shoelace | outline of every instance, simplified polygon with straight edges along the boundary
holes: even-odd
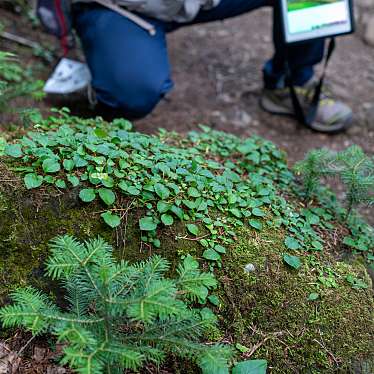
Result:
[[[317,83],[312,83],[314,84],[311,84],[307,87],[297,87],[295,88],[298,95],[304,97],[306,101],[311,101],[313,97],[315,88]],[[334,103],[334,99],[331,98],[332,94],[330,89],[328,85],[324,85],[322,89],[321,95],[319,103],[320,106],[325,106],[330,105]]]

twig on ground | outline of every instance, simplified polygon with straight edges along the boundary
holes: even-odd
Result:
[[[36,336],[37,335],[33,335],[26,343],[22,348],[21,346],[21,349],[17,352],[17,356],[20,357],[25,349],[26,349]]]
[[[1,37],[10,41],[15,42],[19,44],[33,49],[37,49],[41,48],[41,45],[38,43],[17,35],[4,31],[3,30],[0,34]]]
[[[127,227],[128,225],[128,213],[131,207],[133,206],[134,200],[131,200],[127,206],[125,211],[124,212],[121,216],[121,221],[124,217],[125,221],[123,227],[124,225],[124,232],[122,236],[123,247],[121,255],[121,259],[122,257],[123,259],[126,246]]]
[[[316,339],[313,339],[313,341],[314,341],[324,349],[328,355],[332,358],[335,363],[338,368],[339,366],[339,362],[336,358],[331,351],[328,350],[324,344],[320,342]]]
[[[182,239],[184,240],[197,241],[202,239],[210,235],[211,234],[207,234],[199,237],[193,238],[188,238],[187,235],[183,236],[176,236],[176,240]]]

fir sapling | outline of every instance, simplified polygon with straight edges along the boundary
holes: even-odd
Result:
[[[112,254],[112,248],[100,238],[82,243],[69,236],[61,236],[52,241],[51,246],[52,253],[47,262],[47,273],[52,279],[59,280],[66,291],[66,296],[69,307],[65,312],[56,306],[41,292],[31,287],[16,290],[11,296],[14,304],[3,307],[0,311],[0,317],[4,327],[23,326],[34,334],[52,333],[64,346],[64,354],[61,362],[83,374],[122,373],[124,369],[137,370],[148,362],[159,364],[170,354],[189,359],[197,364],[205,374],[215,374],[219,372],[228,372],[227,363],[232,354],[231,349],[221,344],[207,345],[200,342],[202,334],[216,323],[216,317],[208,308],[196,309],[189,307],[187,301],[191,300],[204,303],[208,294],[208,290],[217,286],[213,274],[200,272],[197,261],[190,256],[186,257],[177,269],[177,275],[175,279],[164,278],[169,266],[167,261],[158,256],[154,256],[146,261],[131,265],[124,261],[116,262]]]
[[[358,145],[352,145],[352,146],[343,151],[338,153],[334,162],[334,170],[340,177],[346,189],[346,205],[347,209],[346,220],[350,215],[353,208],[361,204],[369,205],[374,203],[374,157],[368,157]]]
[[[324,176],[331,174],[330,165],[334,157],[332,152],[326,149],[317,149],[309,151],[306,155],[305,158],[294,165],[294,170],[297,174],[301,175],[303,182],[304,193],[305,199],[311,199],[316,193],[320,184],[320,179]]]

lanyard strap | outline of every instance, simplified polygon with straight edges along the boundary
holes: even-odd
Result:
[[[155,26],[135,14],[130,12],[123,8],[122,8],[113,2],[109,0],[93,0],[97,3],[116,12],[121,15],[127,18],[145,30],[148,31],[151,36],[155,36],[156,32]]]
[[[313,97],[308,108],[304,111],[297,94],[294,83],[294,77],[288,61],[286,58],[286,79],[288,83],[290,91],[293,106],[296,118],[302,124],[311,127],[316,117],[323,85],[325,77],[328,64],[329,61],[335,48],[335,39],[331,38],[329,43],[324,65],[323,72],[314,92]]]

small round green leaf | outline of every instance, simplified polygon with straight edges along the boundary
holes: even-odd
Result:
[[[109,176],[105,176],[104,178],[103,176],[101,180],[103,185],[108,188],[112,188],[114,186],[114,182],[113,178]]]
[[[208,249],[206,249],[203,253],[203,257],[208,260],[215,261],[221,260],[220,259],[221,257],[214,249],[210,248]]]
[[[31,189],[39,187],[43,182],[43,177],[34,173],[28,173],[30,174],[26,174],[24,178],[24,182],[27,189]]]
[[[191,197],[195,197],[196,198],[201,196],[200,192],[195,188],[193,187],[188,188],[188,192],[187,190],[189,196]]]
[[[161,243],[159,239],[154,239],[152,243],[153,243],[153,244],[156,248],[160,248],[161,247]]]
[[[270,190],[267,188],[262,188],[258,190],[258,194],[262,196],[268,196],[270,194]]]
[[[174,220],[172,216],[168,214],[162,214],[161,216],[161,220],[164,225],[169,226],[173,224]]]
[[[242,215],[241,211],[237,208],[233,208],[229,210],[231,214],[233,214],[235,217],[240,218],[242,217]]]
[[[107,137],[108,135],[108,133],[102,129],[98,128],[97,127],[94,131],[94,133],[97,137],[102,138],[102,139]]]
[[[109,206],[110,205],[112,205],[115,201],[115,195],[113,191],[109,189],[105,188],[100,188],[98,191],[100,197],[105,204]]]
[[[160,198],[164,200],[168,198],[170,195],[170,190],[162,184],[161,183],[157,183],[154,185],[154,189],[156,193]]]
[[[194,224],[187,224],[187,230],[192,234],[196,236],[197,236],[199,231],[198,227]]]
[[[6,145],[5,148],[5,154],[14,158],[19,158],[23,156],[23,154],[21,146],[18,144],[13,144],[9,145]]]
[[[139,226],[141,230],[146,231],[154,231],[157,227],[157,223],[155,222],[153,217],[144,217],[139,220]]]
[[[93,189],[82,189],[79,194],[80,199],[85,202],[90,202],[94,200],[96,195],[95,194],[95,190]]]
[[[265,216],[265,212],[259,208],[254,208],[252,211],[252,213],[254,216],[261,217]]]
[[[7,144],[5,138],[1,136],[0,137],[0,156],[6,155],[5,154],[5,149]]]
[[[60,169],[60,164],[56,159],[48,158],[49,159],[45,159],[42,164],[42,167],[45,173],[55,173],[59,171]]]
[[[215,295],[212,295],[208,296],[208,298],[209,302],[216,306],[219,306],[220,302],[218,297]]]
[[[251,350],[247,347],[239,343],[236,343],[235,346],[235,348],[241,352],[241,353],[245,353]]]
[[[299,257],[286,254],[284,254],[283,257],[284,262],[290,266],[295,269],[299,269],[301,266],[301,262],[299,258]]]
[[[322,251],[323,249],[323,244],[320,242],[316,240],[315,240],[311,242],[311,244],[313,248],[313,250]]]
[[[296,250],[300,248],[300,243],[294,238],[290,236],[287,236],[285,239],[284,243],[288,249]]]
[[[254,228],[258,230],[261,230],[262,228],[262,223],[258,220],[254,219],[250,219],[249,221],[249,225]]]
[[[71,183],[73,187],[75,187],[79,185],[79,178],[77,176],[73,175],[68,175],[67,178],[67,180]]]
[[[171,204],[166,203],[162,201],[159,201],[157,204],[157,209],[159,213],[164,213],[168,211],[171,207]]]
[[[357,243],[356,242],[353,238],[349,236],[345,236],[343,239],[343,244],[348,245],[346,246],[356,247]]]
[[[219,253],[225,254],[226,252],[226,248],[218,244],[214,246],[214,250]]]
[[[65,159],[63,162],[63,166],[66,171],[70,171],[74,168],[75,164],[73,160],[69,159]]]
[[[171,211],[181,220],[183,219],[184,215],[184,213],[182,209],[175,205],[174,204],[171,208]]]
[[[317,293],[310,293],[308,297],[309,302],[310,301],[314,301],[318,299],[319,298],[319,294]]]
[[[65,181],[61,179],[57,179],[55,183],[55,186],[59,188],[64,189],[66,188],[66,183]]]
[[[267,361],[265,360],[246,360],[248,361],[243,361],[236,364],[232,371],[232,374],[266,374],[267,366]]]
[[[55,182],[55,177],[54,177],[50,175],[46,175],[45,177],[44,175],[43,181],[50,184],[54,184]]]
[[[114,228],[120,225],[120,218],[119,216],[108,211],[106,212],[101,214],[101,216],[106,224],[112,228]]]
[[[129,186],[127,189],[127,191],[130,195],[137,196],[140,194],[140,190],[134,186]]]

